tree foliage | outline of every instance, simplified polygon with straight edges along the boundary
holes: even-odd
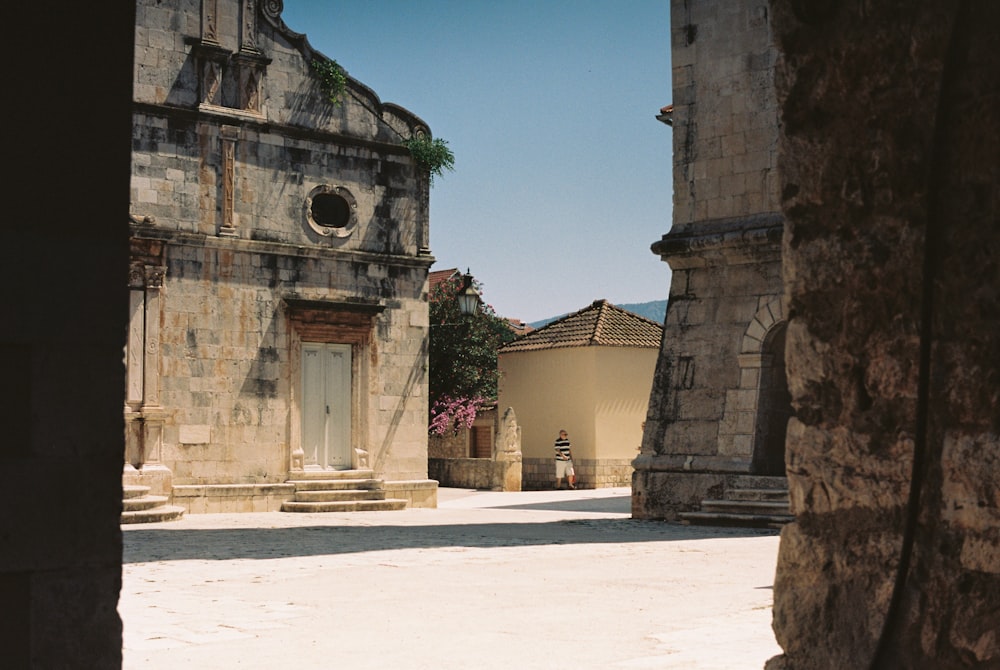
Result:
[[[456,294],[464,288],[462,276],[456,276],[442,282],[433,289],[429,298],[430,327],[429,346],[429,432],[440,435],[464,427],[470,427],[478,411],[497,400],[499,373],[497,365],[497,350],[504,344],[514,339],[515,335],[507,320],[497,316],[490,304],[482,304],[476,315],[461,315]]]
[[[347,83],[347,76],[344,70],[335,60],[316,58],[309,63],[311,68],[319,80],[320,86],[330,103],[337,105],[342,104],[342,99]]]
[[[403,142],[416,162],[429,173],[431,186],[435,176],[442,176],[445,170],[454,171],[455,158],[446,140],[439,138],[432,139],[425,134],[418,134],[408,139]]]

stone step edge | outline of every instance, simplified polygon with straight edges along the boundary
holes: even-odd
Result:
[[[142,497],[134,498],[125,498],[123,501],[123,510],[129,512],[134,512],[152,509],[166,504],[170,499],[166,496],[147,495]]]
[[[139,498],[145,496],[152,488],[148,486],[123,484],[122,488],[123,494],[123,498],[124,500]]]
[[[341,490],[300,490],[296,492],[295,497],[291,502],[344,502],[370,500],[386,500],[386,491],[378,490],[348,489]]]
[[[121,514],[120,524],[152,523],[177,520],[181,518],[185,512],[185,508],[176,506],[169,506],[166,505],[146,510],[126,511]]]
[[[761,500],[774,499],[787,500],[790,492],[786,489],[737,488],[726,490],[725,499],[732,500]]]
[[[766,509],[783,510],[788,508],[788,503],[784,501],[752,500],[715,499],[711,500],[702,500],[701,505],[703,510],[707,507],[724,507],[743,508],[752,507]]]
[[[285,484],[290,484],[294,486],[296,491],[323,490],[348,490],[352,489],[361,490],[370,490],[381,489],[384,481],[375,479],[333,479],[329,480],[288,480]]]
[[[374,471],[370,469],[351,469],[347,470],[295,470],[289,471],[287,481],[326,480],[353,479],[370,479],[374,477]]]
[[[767,524],[785,524],[794,520],[794,516],[790,514],[749,514],[727,513],[695,512],[682,512],[678,515],[683,523],[696,522],[706,524],[716,524],[723,525],[728,522],[734,522],[744,525]]]
[[[308,513],[374,511],[396,511],[406,509],[408,501],[404,499],[386,499],[384,500],[348,501],[340,502],[304,502],[290,501],[282,504],[281,511],[294,513],[303,512]]]

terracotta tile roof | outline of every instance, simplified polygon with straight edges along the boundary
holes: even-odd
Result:
[[[535,329],[530,325],[516,318],[507,318],[507,320],[510,325],[511,330],[518,336],[522,336],[534,331]]]
[[[453,268],[451,269],[436,271],[432,271],[428,273],[429,283],[429,291],[432,291],[441,283],[457,274],[460,274],[458,269]]]
[[[523,336],[501,348],[500,353],[518,352],[570,347],[597,346],[655,348],[660,347],[663,329],[660,324],[618,307],[604,300],[597,300],[589,306],[546,325]]]

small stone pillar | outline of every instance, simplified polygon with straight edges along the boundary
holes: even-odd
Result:
[[[160,404],[159,393],[159,337],[162,289],[165,272],[165,266],[133,262],[129,277],[130,301],[130,315],[126,349],[125,460],[123,468],[123,484],[149,486],[151,493],[158,495],[172,495],[172,471],[160,462],[163,430],[166,413]]]
[[[495,440],[494,459],[497,465],[497,472],[500,476],[497,483],[502,485],[502,491],[522,491],[522,468],[521,429],[518,423],[513,409],[509,406],[503,414]]]

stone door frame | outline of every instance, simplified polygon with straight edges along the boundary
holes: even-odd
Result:
[[[368,451],[367,437],[371,366],[375,365],[377,356],[372,335],[377,317],[385,308],[379,304],[284,298],[284,303],[289,325],[289,366],[291,371],[289,425],[289,471],[302,470],[303,464],[297,460],[302,454],[302,351],[304,342],[349,345],[351,349],[350,383],[351,425],[350,468],[367,467]]]
[[[746,461],[747,471],[752,470],[759,434],[759,409],[761,405],[761,393],[766,391],[761,384],[766,372],[776,364],[772,355],[766,353],[765,345],[778,328],[784,328],[786,323],[781,296],[760,297],[757,311],[743,334],[740,352],[737,357],[739,368],[739,386],[735,389],[727,389],[723,416],[718,431],[718,455]]]

